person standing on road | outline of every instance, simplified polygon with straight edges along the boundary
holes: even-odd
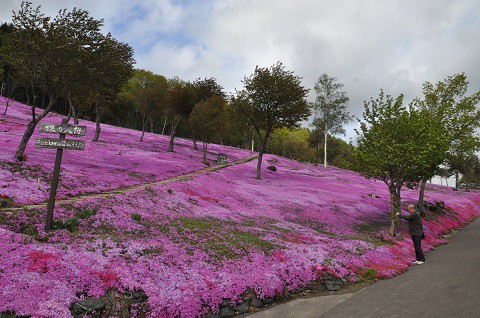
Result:
[[[414,205],[409,205],[407,209],[411,215],[404,215],[400,213],[397,213],[397,216],[408,221],[409,234],[411,235],[415,251],[416,256],[416,260],[414,263],[419,265],[426,263],[425,257],[422,251],[421,246],[421,240],[425,238],[421,219],[420,215],[416,210]]]

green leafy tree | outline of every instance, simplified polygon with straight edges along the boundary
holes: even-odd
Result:
[[[5,62],[5,60],[1,53],[3,50],[4,45],[6,37],[13,31],[13,25],[8,23],[2,23],[0,26],[0,81],[2,84],[2,91],[0,95],[4,96],[3,95],[6,91],[4,83],[7,81],[8,76],[7,76],[9,68],[10,69],[12,68],[7,64]]]
[[[309,144],[309,138],[311,133],[308,129],[302,128],[294,128],[280,127],[282,128],[275,129],[272,134],[268,143],[268,149],[269,153],[273,153],[284,157],[304,162],[311,162],[314,158],[314,149],[311,148]]]
[[[88,66],[94,71],[95,75],[91,77],[96,79],[91,82],[93,86],[90,92],[89,97],[93,102],[95,106],[95,115],[96,129],[93,141],[98,141],[101,129],[100,123],[102,111],[113,104],[121,88],[133,74],[133,65],[135,62],[133,58],[133,49],[126,43],[120,42],[113,38],[109,33],[101,37],[97,47],[90,57],[92,63]]]
[[[223,138],[227,131],[227,111],[225,99],[219,95],[214,95],[209,98],[202,101],[195,106],[189,118],[189,121],[193,129],[203,144],[203,162],[207,163],[207,152],[208,142],[217,141]]]
[[[54,19],[47,17],[40,11],[40,6],[33,10],[31,2],[23,2],[20,10],[12,15],[13,30],[5,43],[4,57],[14,70],[15,80],[25,87],[27,96],[32,95],[31,111],[32,117],[23,136],[15,155],[18,160],[23,160],[25,148],[37,125],[52,109],[60,97],[70,95],[67,93],[79,90],[91,92],[85,99],[96,101],[97,117],[97,130],[95,140],[99,137],[99,101],[108,100],[123,81],[130,76],[133,62],[133,50],[127,45],[119,42],[112,38],[110,34],[105,36],[101,34],[100,29],[102,22],[91,18],[86,11],[75,8],[71,11],[61,10]],[[36,111],[40,94],[46,97],[43,111],[37,115]],[[91,90],[84,89],[88,83]]]
[[[194,92],[194,101],[195,105],[212,97],[213,96],[220,96],[225,97],[222,86],[218,84],[215,78],[206,78],[202,79],[198,77],[192,84],[192,88]],[[193,128],[192,130],[193,138],[193,144],[194,150],[198,150],[197,149],[196,141],[197,137]]]
[[[403,104],[403,94],[394,99],[381,91],[378,98],[365,103],[365,108],[363,119],[360,123],[360,130],[357,142],[358,146],[356,153],[359,171],[368,178],[373,178],[383,181],[389,189],[391,202],[391,220],[390,235],[395,236],[395,224],[397,220],[396,214],[400,212],[401,196],[401,190],[404,185],[410,186],[418,182],[431,168],[430,154],[440,152],[437,148],[440,144],[434,140],[443,134],[442,128],[433,124],[431,117],[427,116],[427,112],[414,109],[413,107],[406,108]]]
[[[467,157],[463,158],[462,162],[456,167],[462,172],[462,178],[457,183],[457,187],[460,185],[466,189],[468,192],[472,187],[478,189],[480,180],[480,159],[476,154],[472,154]]]
[[[270,135],[274,129],[283,126],[297,126],[300,121],[307,119],[310,114],[310,107],[306,99],[305,100],[308,90],[301,85],[301,78],[293,74],[293,72],[286,70],[282,64],[280,62],[268,68],[262,68],[257,66],[253,74],[243,80],[244,85],[244,89],[238,92],[232,100],[232,107],[238,108],[238,112],[244,115],[246,119],[256,132],[260,142],[256,178],[261,180],[261,170],[262,158]]]
[[[23,82],[28,94],[33,95],[32,111],[32,117],[23,136],[15,155],[18,160],[24,160],[23,154],[27,143],[33,133],[37,123],[49,113],[58,99],[65,91],[69,84],[76,81],[75,71],[79,69],[82,60],[70,57],[78,57],[80,49],[73,40],[66,36],[66,29],[71,21],[64,11],[60,11],[56,18],[52,20],[41,13],[39,7],[33,9],[30,2],[23,2],[20,10],[12,17],[13,29],[5,44],[5,59],[13,67],[16,81]],[[36,114],[35,110],[38,104],[38,99],[40,92],[48,97],[48,103],[40,114]]]
[[[480,91],[468,96],[466,94],[468,86],[467,76],[463,73],[449,76],[444,80],[434,84],[428,82],[424,83],[423,88],[424,99],[415,102],[416,107],[427,112],[429,117],[431,117],[434,125],[443,127],[442,136],[435,141],[446,146],[448,151],[444,151],[442,146],[437,146],[441,153],[432,153],[431,160],[431,168],[426,174],[422,176],[422,184],[420,188],[419,199],[420,206],[423,206],[423,198],[426,181],[437,174],[441,164],[445,164],[456,176],[456,188],[458,183],[458,175],[461,169],[463,160],[473,155],[478,148],[480,140],[476,131],[480,126],[480,113],[476,107],[480,99]]]
[[[12,78],[13,72],[11,65],[6,62],[2,54],[7,37],[13,32],[13,24],[9,23],[4,23],[0,25],[0,86],[0,97],[5,107],[3,115],[6,115],[10,103],[18,94],[17,86]]]
[[[349,98],[346,92],[342,91],[343,84],[338,82],[336,77],[332,77],[322,73],[314,87],[315,91],[317,95],[316,100],[313,106],[315,117],[313,121],[313,125],[315,129],[323,131],[324,135],[324,167],[328,167],[327,160],[327,140],[328,135],[345,134],[345,130],[343,126],[354,119],[349,113],[347,109],[347,105]]]
[[[255,131],[245,118],[238,108],[234,107],[230,99],[227,105],[228,120],[227,124],[228,128],[228,133],[226,137],[229,144],[241,148],[254,150],[253,148],[256,143],[254,139],[256,135]]]
[[[148,122],[152,122],[154,117],[159,117],[162,112],[162,108],[166,108],[166,102],[168,91],[168,84],[167,79],[163,76],[157,75],[149,71],[139,69],[134,71],[134,74],[122,88],[120,96],[125,99],[130,99],[136,110],[141,114],[142,120],[142,133],[140,141],[143,141],[144,135]]]
[[[171,128],[169,146],[168,151],[173,153],[174,147],[174,139],[180,124],[189,117],[195,106],[195,93],[191,83],[182,81],[176,78],[170,80],[169,89],[167,100],[167,113],[171,120]]]

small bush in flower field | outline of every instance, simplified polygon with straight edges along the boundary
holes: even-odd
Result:
[[[202,317],[210,312],[217,313],[226,303],[233,307],[247,300],[246,295],[262,299],[281,297],[310,284],[317,284],[326,277],[350,283],[394,276],[405,271],[414,259],[413,247],[404,223],[395,239],[388,236],[390,217],[389,195],[385,185],[346,170],[300,163],[273,155],[264,155],[264,166],[274,163],[280,173],[264,174],[262,180],[255,180],[256,160],[205,173],[195,174],[185,180],[168,182],[167,187],[162,180],[204,169],[202,152],[192,150],[192,141],[179,138],[175,140],[175,152],[167,152],[169,137],[145,133],[144,142],[139,142],[141,132],[102,125],[101,143],[90,142],[95,130],[95,123],[79,120],[87,129],[85,152],[64,151],[58,195],[59,199],[85,195],[81,200],[57,205],[54,212],[54,231],[44,233],[45,210],[43,206],[0,213],[0,314],[13,311],[16,315],[38,317],[72,317],[72,303],[91,297],[107,299],[112,292],[119,299],[133,299],[133,294],[141,294],[142,304],[132,306],[121,302],[121,311],[110,311],[110,316],[153,317]],[[11,198],[16,206],[45,202],[48,197],[55,150],[36,148],[33,141],[27,145],[28,159],[18,164],[12,158],[28,123],[31,110],[28,106],[12,102],[7,114],[0,119],[0,163],[1,197]],[[428,202],[444,201],[446,209],[423,218],[426,239],[421,244],[426,251],[446,241],[440,236],[471,221],[480,214],[480,193],[476,190],[467,193],[429,184],[425,193]],[[252,155],[252,151],[211,144],[208,151],[226,154],[232,161]],[[418,199],[418,190],[406,189],[402,192],[402,210]],[[148,183],[148,187],[105,195],[97,193]],[[61,117],[52,113],[42,121],[60,123]],[[31,140],[43,135],[36,130]]]
[[[141,215],[134,212],[131,215],[132,220],[137,221],[137,222],[141,221],[142,218]]]

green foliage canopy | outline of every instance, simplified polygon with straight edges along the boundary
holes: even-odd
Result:
[[[305,98],[308,92],[301,84],[301,78],[293,74],[293,72],[286,70],[282,63],[279,62],[271,67],[262,68],[257,66],[253,74],[243,80],[244,86],[244,90],[237,92],[237,96],[233,98],[232,104],[246,119],[255,130],[260,141],[260,151],[258,159],[256,179],[261,179],[261,165],[262,157],[266,147],[268,139],[274,129],[283,126],[290,127],[297,126],[300,121],[307,119],[310,114],[310,106]]]
[[[390,232],[394,236],[395,230],[396,213],[400,211],[400,195],[402,186],[415,184],[427,173],[431,170],[432,155],[438,155],[443,153],[448,149],[440,140],[445,134],[444,127],[436,125],[428,113],[411,107],[407,108],[403,105],[403,94],[394,99],[381,91],[378,98],[365,103],[365,111],[360,126],[359,137],[357,141],[358,147],[356,155],[360,172],[368,178],[373,178],[383,181],[388,186],[391,198],[392,214],[392,224]]]

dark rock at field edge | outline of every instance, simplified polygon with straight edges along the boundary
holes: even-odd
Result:
[[[248,312],[249,307],[248,303],[245,302],[236,307],[236,309],[239,314],[243,314]]]
[[[72,305],[72,309],[71,310],[75,318],[76,317],[82,317],[86,314],[97,313],[97,314],[105,308],[105,304],[101,299],[95,298],[86,298],[86,299],[76,302]]]
[[[273,298],[268,297],[264,299],[263,298],[263,302],[265,305],[273,303],[274,299],[273,301]]]
[[[235,314],[235,312],[229,307],[222,307],[220,311],[220,317],[233,317]]]
[[[323,283],[329,292],[330,291],[336,291],[340,290],[343,286],[343,282],[342,281],[332,280],[325,280]]]
[[[254,298],[250,300],[250,306],[255,308],[259,308],[263,307],[263,303],[260,299],[256,298]]]

